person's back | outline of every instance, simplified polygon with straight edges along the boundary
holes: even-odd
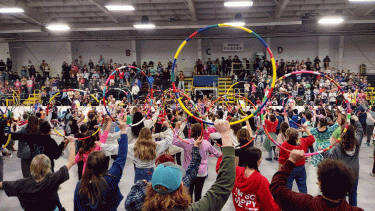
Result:
[[[60,185],[64,182],[69,179],[68,169],[64,165],[59,171],[48,176],[42,181],[38,182],[31,178],[23,179],[17,181],[11,182],[5,182],[3,183],[5,191],[8,196],[17,196],[23,209],[26,211],[31,211],[35,210],[44,211],[53,211],[56,207],[59,202],[57,192]],[[7,187],[12,187],[11,189]]]

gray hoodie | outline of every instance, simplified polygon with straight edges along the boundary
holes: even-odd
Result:
[[[341,160],[351,168],[353,169],[355,176],[355,180],[356,184],[358,182],[359,170],[359,152],[362,141],[364,135],[363,130],[361,123],[358,121],[354,123],[357,128],[355,132],[355,137],[358,143],[358,146],[352,151],[346,151],[344,150],[342,145],[338,144],[329,151],[331,152],[325,153],[322,155],[325,156],[323,157],[337,160]]]

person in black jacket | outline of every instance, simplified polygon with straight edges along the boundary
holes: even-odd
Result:
[[[21,142],[26,142],[30,149],[30,158],[31,160],[36,156],[40,154],[45,154],[51,161],[51,169],[54,173],[54,159],[58,159],[67,145],[68,142],[65,140],[59,145],[57,145],[56,141],[50,136],[51,128],[50,124],[46,121],[43,121],[40,125],[40,129],[38,133],[34,134],[20,133],[12,133],[12,137],[19,140]],[[30,121],[31,116],[28,120]]]

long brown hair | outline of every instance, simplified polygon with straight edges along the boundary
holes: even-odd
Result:
[[[340,143],[343,147],[341,148],[345,151],[350,151],[354,149],[356,147],[357,150],[358,148],[358,143],[355,137],[355,129],[353,125],[349,125],[347,132],[345,133],[340,142]]]
[[[289,124],[286,122],[282,122],[280,126],[280,131],[285,138],[286,138],[286,131],[289,127]]]
[[[242,124],[241,123],[239,124],[235,124],[230,126],[233,131],[234,131],[234,135],[237,135],[238,131],[242,128]],[[231,117],[230,119],[229,117],[229,122],[233,122],[238,121],[238,119],[233,117]]]
[[[86,134],[85,136],[90,138],[88,138],[83,141],[83,145],[82,146],[79,150],[79,155],[81,156],[87,152],[91,151],[92,148],[96,146],[95,141],[97,141],[96,138],[98,136],[93,136],[94,132],[95,131],[89,130]]]
[[[249,131],[247,129],[243,128],[241,128],[237,133],[237,137],[238,141],[240,144],[242,146],[246,144],[250,141],[251,141],[251,137]],[[253,145],[253,143],[249,144],[252,145]]]
[[[196,140],[201,136],[202,132],[202,127],[200,123],[196,123],[192,125],[191,126],[190,137]]]
[[[30,116],[28,119],[28,123],[26,127],[26,131],[31,134],[36,134],[38,132],[39,126],[39,118],[35,116]]]
[[[91,153],[88,158],[86,166],[85,171],[80,184],[79,191],[80,196],[88,199],[90,205],[98,205],[103,203],[101,192],[107,188],[107,182],[103,179],[103,175],[107,172],[108,168],[108,163],[105,154],[101,151],[95,151]]]
[[[148,161],[153,160],[156,158],[156,144],[154,140],[153,142],[151,130],[149,128],[145,127],[140,130],[138,139],[134,147],[134,153],[135,157],[139,158],[139,159]]]
[[[191,197],[188,190],[185,186],[181,185],[177,190],[172,193],[168,194],[162,194],[157,192],[152,188],[152,184],[150,183],[149,183],[146,188],[146,196],[142,207],[142,211],[149,211],[158,210],[169,211],[174,209],[178,209],[183,210],[187,209],[191,203]],[[162,191],[167,190],[164,186],[158,185],[155,188]]]

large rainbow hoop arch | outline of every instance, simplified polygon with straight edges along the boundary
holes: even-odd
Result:
[[[262,105],[259,106],[256,111],[249,115],[244,118],[234,122],[231,122],[230,125],[233,125],[241,123],[251,118],[255,115],[262,110],[262,109],[267,103],[274,90],[276,79],[276,66],[272,51],[271,50],[268,46],[266,42],[257,34],[251,30],[247,28],[240,26],[235,26],[228,24],[214,24],[216,25],[211,25],[204,28],[200,29],[192,34],[182,42],[182,43],[179,47],[174,57],[174,61],[172,67],[172,74],[174,74],[174,70],[176,65],[176,62],[180,53],[186,44],[193,38],[198,34],[202,32],[212,28],[223,27],[230,27],[240,29],[254,35],[264,46],[269,54],[270,58],[272,64],[273,74],[272,82],[270,90],[267,96],[264,97]],[[181,100],[178,95],[178,92],[175,86],[175,85],[174,81],[172,84],[173,88],[173,90],[180,105],[183,110],[190,116],[206,124],[213,125],[215,124],[213,123],[204,121],[204,120],[194,116],[185,106]]]

